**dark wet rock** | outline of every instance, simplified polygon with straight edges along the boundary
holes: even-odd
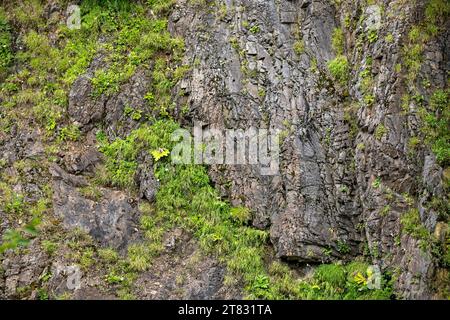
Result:
[[[166,252],[162,255],[154,260],[150,269],[140,275],[136,282],[136,288],[139,288],[139,292],[135,292],[143,299],[194,299],[198,300],[209,299],[242,299],[242,289],[238,286],[224,286],[223,282],[226,271],[225,266],[220,263],[213,257],[204,255],[195,240],[188,234],[179,229],[175,229],[167,233],[165,243],[172,242],[176,244],[170,248],[166,247]]]
[[[137,184],[139,187],[139,194],[140,198],[144,198],[151,202],[155,200],[155,197],[159,186],[159,182],[157,180],[154,175],[153,161],[152,157],[148,152],[144,151],[139,157],[138,161],[139,163],[136,176]]]
[[[213,299],[222,286],[223,284],[223,279],[225,272],[224,268],[219,266],[210,266],[206,272],[202,274],[200,278],[190,282],[186,290],[185,297],[183,298],[190,300],[204,300]]]
[[[126,107],[132,108],[140,112],[144,115],[149,112],[144,97],[148,90],[148,85],[151,79],[145,70],[139,70],[125,83],[121,86],[117,93],[103,94],[99,96],[93,96],[94,90],[92,83],[92,79],[99,68],[108,68],[103,61],[103,56],[99,54],[88,69],[86,73],[78,77],[73,84],[70,91],[68,112],[72,121],[80,127],[82,131],[87,132],[91,130],[99,123],[104,123],[106,132],[110,137],[125,136],[132,130],[138,127],[139,122],[124,113]]]
[[[105,66],[102,55],[98,55],[91,64],[87,72],[76,79],[72,85],[69,95],[68,113],[72,121],[84,131],[88,131],[92,129],[97,121],[102,120],[104,114],[106,101],[106,97],[102,96],[97,98],[93,98],[93,90],[92,79],[94,76],[96,70]]]
[[[418,200],[413,206],[420,211],[422,223],[432,234],[440,220],[429,204],[433,197],[444,197],[442,186],[442,170],[430,154],[427,146],[421,146],[412,157],[408,145],[409,138],[420,135],[420,120],[414,111],[416,107],[411,103],[409,115],[399,110],[403,93],[415,94],[414,88],[408,88],[395,71],[396,64],[402,64],[402,47],[411,27],[419,23],[422,4],[386,5],[385,10],[376,4],[368,6],[361,1],[343,2],[337,7],[329,1],[241,1],[234,2],[235,11],[228,21],[216,21],[209,11],[190,7],[186,1],[180,1],[170,24],[171,33],[184,37],[186,44],[186,59],[195,67],[177,88],[187,94],[177,96],[178,105],[190,105],[189,115],[182,120],[191,127],[196,121],[219,128],[247,129],[251,126],[284,130],[287,136],[281,143],[280,168],[278,175],[263,177],[258,166],[246,165],[231,166],[211,165],[209,173],[217,188],[235,206],[245,206],[251,210],[253,227],[270,230],[270,236],[278,257],[308,263],[347,259],[360,255],[366,241],[374,263],[380,264],[383,270],[393,268],[406,251],[413,261],[419,251],[417,242],[411,241],[396,245],[401,234],[401,218],[411,207],[404,194]],[[449,33],[444,31],[426,45],[420,79],[430,79],[431,88],[444,88],[448,62],[445,43]],[[431,298],[431,276],[437,263],[433,256],[424,262],[422,257],[417,259],[419,266],[402,261],[406,269],[398,290],[410,298]],[[343,27],[345,42],[344,52],[352,69],[349,75],[351,81],[343,88],[330,78],[327,63],[338,54],[332,48],[332,33],[349,17],[355,26]],[[364,106],[360,74],[366,68],[373,78],[374,106]],[[358,38],[376,30],[378,41],[358,43]],[[249,21],[260,29],[258,33],[248,32],[240,21]],[[292,49],[300,37],[303,41],[304,53],[299,55]],[[422,280],[412,286],[411,269],[420,274]],[[379,127],[387,131],[380,137],[375,137]],[[382,39],[392,33],[392,43]],[[422,87],[421,92],[427,96],[430,90]],[[355,105],[354,112],[346,108]]]
[[[103,155],[95,147],[91,147],[86,150],[76,150],[65,155],[64,160],[67,171],[71,173],[92,172],[94,171],[95,166],[103,160]]]
[[[121,191],[103,190],[103,196],[101,200],[97,202],[86,198],[77,190],[76,186],[82,186],[83,178],[65,173],[62,169],[55,166],[52,170],[54,193],[53,202],[55,214],[62,218],[64,226],[71,229],[76,228],[80,228],[89,234],[103,245],[123,249],[132,237],[135,231],[135,227],[134,218],[136,213],[134,208],[130,205],[128,197]]]
[[[80,187],[87,186],[88,184],[85,178],[81,176],[77,176],[72,174],[69,174],[56,164],[52,164],[49,169],[49,173],[50,173],[54,180],[63,182],[74,187]]]
[[[3,284],[0,288],[0,293],[3,286],[5,297],[14,298],[20,298],[21,292],[23,293],[28,290],[32,290],[32,285],[36,286],[40,282],[40,278],[47,264],[48,256],[41,250],[36,250],[40,244],[36,241],[33,242],[28,253],[21,255],[8,254],[6,258],[2,260],[1,267],[3,271],[2,277],[4,280]]]

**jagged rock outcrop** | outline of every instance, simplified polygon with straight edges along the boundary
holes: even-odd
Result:
[[[221,15],[196,7],[189,7],[186,1],[179,2],[171,17],[171,32],[184,37],[187,49],[185,61],[193,67],[189,77],[179,85],[186,94],[178,100],[190,105],[191,126],[198,120],[208,127],[244,129],[250,126],[288,130],[287,136],[281,143],[280,173],[276,176],[262,176],[255,166],[211,165],[210,173],[217,185],[233,204],[252,208],[253,226],[270,229],[272,242],[279,257],[304,262],[321,262],[361,254],[365,241],[375,263],[384,268],[402,265],[403,269],[398,288],[404,298],[429,298],[436,266],[431,256],[414,257],[421,254],[416,242],[403,233],[400,245],[395,239],[401,228],[401,215],[409,209],[402,195],[406,193],[416,195],[427,192],[429,196],[444,197],[441,187],[442,173],[426,147],[416,156],[421,161],[412,161],[408,151],[408,139],[417,134],[418,115],[401,113],[401,96],[408,91],[404,76],[394,69],[402,61],[409,30],[423,19],[425,0],[416,4],[391,2],[367,6],[362,0],[341,4],[338,9],[329,1],[220,1]],[[429,88],[443,88],[448,69],[448,27],[423,48],[425,58],[419,72],[422,79],[430,79]],[[326,64],[338,54],[332,46],[332,34],[337,27],[344,29],[345,45],[343,49],[351,67],[347,89],[333,81]],[[364,103],[363,80],[360,75],[362,70],[368,70],[373,81],[373,103]],[[436,214],[417,203],[421,212],[421,218],[430,232],[435,232]],[[417,179],[423,172],[427,186],[418,185]],[[367,38],[369,32],[377,35],[376,42]],[[386,192],[392,193],[395,201],[386,199]],[[379,126],[383,128],[382,137],[377,134]],[[382,212],[389,205],[388,214]]]
[[[80,228],[89,234],[103,245],[121,249],[126,248],[126,246],[136,231],[134,217],[136,213],[132,206],[128,202],[128,198],[123,192],[105,190],[100,201],[93,201],[82,196],[76,187],[88,186],[83,177],[69,174],[65,172],[55,164],[49,169],[54,179],[53,185],[54,191],[54,210],[55,214],[63,219],[63,224],[68,228]]]

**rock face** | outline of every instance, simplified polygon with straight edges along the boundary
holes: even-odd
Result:
[[[135,223],[134,219],[135,211],[128,202],[127,196],[119,191],[105,191],[101,200],[97,202],[83,197],[75,187],[86,186],[85,180],[81,177],[68,174],[55,164],[49,169],[54,179],[53,185],[54,191],[54,210],[55,214],[63,219],[63,224],[68,228],[79,228],[85,231],[98,241],[103,245],[119,249],[124,249],[135,231]]]
[[[38,253],[31,252],[17,259],[9,258],[3,259],[1,267],[5,271],[2,277],[4,279],[4,291],[3,293],[4,297],[0,294],[0,298],[12,297],[17,297],[17,288],[25,287],[38,282],[41,275],[46,265],[47,255],[42,251]],[[31,246],[36,248],[36,242]]]
[[[136,176],[137,183],[139,186],[139,192],[140,198],[144,198],[151,202],[155,200],[156,193],[158,189],[159,184],[157,180],[154,175],[153,166],[153,160],[150,154],[146,152],[142,152],[139,158],[139,162],[140,164]]]
[[[190,7],[186,1],[179,1],[170,21],[172,33],[185,38],[187,50],[185,62],[193,67],[189,77],[180,84],[185,94],[178,102],[190,105],[190,125],[199,120],[207,127],[242,129],[252,126],[286,130],[287,134],[281,142],[280,174],[273,176],[262,176],[256,166],[236,166],[212,165],[209,171],[217,186],[233,205],[251,207],[253,214],[253,225],[259,228],[270,228],[270,235],[278,257],[304,262],[317,263],[361,254],[366,243],[375,263],[385,268],[400,262],[405,269],[398,288],[405,298],[430,297],[430,287],[435,271],[431,257],[413,258],[420,253],[416,243],[406,234],[398,245],[394,238],[401,232],[400,216],[410,208],[402,195],[428,193],[427,200],[432,196],[444,197],[441,187],[442,171],[428,150],[420,151],[413,160],[408,152],[408,139],[417,135],[418,114],[401,112],[401,96],[410,89],[394,67],[402,62],[402,51],[409,30],[423,18],[424,3],[402,5],[396,1],[366,7],[362,0],[343,3],[338,9],[329,1],[271,1],[240,0],[219,2],[223,12],[220,16],[199,7]],[[423,54],[434,58],[425,60],[420,69],[420,78],[428,78],[435,89],[444,87],[449,64],[446,45],[449,35],[448,28],[427,44]],[[332,38],[335,28],[343,26],[345,19],[348,27],[343,27],[345,42],[343,50],[352,68],[348,77],[352,80],[345,89],[333,80],[326,65],[338,54],[332,46]],[[364,104],[363,80],[360,73],[368,69],[372,83],[373,104]],[[436,225],[436,213],[418,204],[423,209],[422,220],[432,233]],[[361,40],[369,33],[377,34],[377,40]],[[427,187],[418,185],[416,177],[422,175]],[[299,43],[303,45],[302,51],[294,50]],[[412,286],[413,277],[420,278]],[[384,128],[381,137],[377,128]]]
[[[417,213],[421,232],[430,235],[432,244],[445,242],[448,237],[448,204],[443,211],[434,202],[446,204],[448,195],[443,179],[449,172],[439,164],[428,143],[411,146],[414,138],[422,136],[421,104],[428,104],[434,89],[448,89],[450,21],[440,22],[438,32],[421,45],[421,59],[413,78],[410,69],[414,62],[404,61],[412,42],[410,30],[426,21],[426,1],[379,1],[369,6],[365,0],[343,1],[315,0],[233,0],[202,1],[178,0],[170,14],[169,25],[170,34],[184,38],[186,49],[183,63],[191,68],[171,92],[174,108],[169,111],[186,129],[200,123],[205,128],[244,130],[253,127],[279,131],[279,167],[276,174],[264,175],[259,165],[242,164],[238,165],[213,164],[207,167],[214,185],[232,206],[249,208],[252,214],[251,223],[257,229],[268,230],[276,258],[304,266],[351,260],[362,255],[385,271],[395,271],[395,291],[400,299],[430,299],[438,297],[436,285],[438,277],[448,277],[448,271],[427,243],[403,231],[402,218],[412,210]],[[48,173],[31,162],[43,160],[46,153],[43,132],[11,124],[6,132],[0,131],[0,168],[8,179],[12,192],[27,194],[26,203],[36,204],[45,192],[37,186],[48,182],[52,187],[52,207],[65,232],[80,228],[94,239],[89,248],[112,248],[124,255],[131,244],[139,244],[143,237],[138,230],[140,214],[137,202],[144,199],[151,204],[155,199],[159,186],[149,152],[138,153],[136,160],[136,197],[108,186],[98,188],[99,194],[89,195],[89,189],[103,157],[96,147],[96,129],[100,123],[109,139],[123,138],[158,113],[149,107],[144,98],[154,79],[149,67],[140,68],[114,92],[108,95],[95,93],[92,81],[97,71],[108,68],[107,55],[99,50],[85,72],[72,84],[68,98],[67,119],[81,129],[84,138],[73,149],[70,143],[47,164]],[[242,288],[224,286],[227,269],[211,255],[198,262],[198,243],[186,232],[175,229],[164,235],[162,254],[153,260],[151,268],[136,275],[136,286],[142,299],[234,299],[243,297]],[[35,299],[38,292],[32,289],[49,273],[54,273],[48,286],[60,295],[66,292],[66,276],[55,272],[70,262],[61,248],[56,258],[41,249],[45,245],[32,240],[29,252],[19,256],[9,252],[0,264],[0,299],[18,297],[18,288],[27,287]],[[74,298],[104,298],[110,295],[97,288],[98,283],[108,278],[114,285],[124,280],[108,269],[108,273],[83,275],[81,288],[74,291]],[[22,224],[0,209],[0,232]],[[329,65],[335,58],[347,61],[340,77],[333,74]],[[61,13],[60,6],[49,4],[45,15]],[[130,107],[141,112],[134,120],[124,111]],[[19,169],[26,180],[18,179]]]
[[[97,70],[107,67],[103,60],[102,54],[99,54],[90,65],[86,73],[76,79],[71,88],[69,95],[69,100],[68,113],[72,121],[80,127],[82,131],[87,132],[93,129],[96,123],[102,122],[106,124],[106,133],[112,137],[125,135],[135,128],[139,123],[131,121],[124,114],[124,108],[131,107],[141,110],[146,110],[146,106],[144,97],[147,92],[147,86],[150,81],[150,77],[142,70],[138,71],[131,77],[130,81],[123,85],[118,92],[110,96],[102,95],[95,97],[91,80],[94,76]]]
[[[355,177],[348,167],[349,154],[344,150],[352,144],[348,137],[348,127],[343,121],[343,112],[332,107],[340,102],[330,91],[317,86],[318,76],[310,73],[311,59],[306,53],[298,57],[293,51],[295,27],[290,23],[302,18],[303,40],[321,65],[332,58],[331,35],[336,26],[334,6],[327,2],[314,2],[301,8],[296,1],[282,1],[284,8],[278,8],[275,2],[244,1],[228,7],[229,11],[235,10],[235,14],[230,13],[228,21],[219,21],[211,14],[186,11],[180,7],[184,15],[173,25],[174,32],[180,32],[185,39],[188,47],[187,59],[196,58],[202,61],[201,65],[194,69],[187,91],[192,93],[188,98],[193,118],[221,128],[246,128],[250,126],[288,130],[292,133],[282,142],[281,167],[279,176],[261,176],[256,168],[228,166],[223,170],[213,166],[210,173],[218,183],[224,176],[233,183],[228,195],[233,204],[247,206],[254,211],[253,225],[262,228],[271,227],[271,236],[279,257],[315,262],[329,260],[323,253],[323,248],[330,247],[334,256],[341,256],[336,247],[338,241],[348,244],[352,250],[362,238],[355,230],[356,218],[361,212],[360,206],[347,200],[353,195],[350,188],[347,195],[339,190],[344,186],[352,187]],[[209,41],[200,43],[194,35],[200,24],[209,24],[217,26],[207,31]],[[250,21],[261,30],[255,35],[242,27],[242,21]],[[336,128],[331,139],[332,146],[324,145],[323,137],[327,129]],[[244,48],[245,56],[239,57],[240,52],[231,45],[231,39],[236,39],[239,47]],[[250,76],[242,72],[241,65],[248,65]],[[265,94],[263,98],[260,93],[262,89]]]

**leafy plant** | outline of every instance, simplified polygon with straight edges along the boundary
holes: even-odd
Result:
[[[378,177],[372,182],[372,187],[376,189],[380,187],[381,185],[381,179],[382,178]]]
[[[103,248],[98,250],[98,256],[106,263],[113,263],[117,262],[119,258],[118,254],[114,249],[110,248]]]
[[[160,149],[152,150],[151,153],[155,161],[159,161],[160,159],[169,155],[170,153],[170,151],[164,148],[158,148]]]
[[[444,167],[450,165],[450,134],[448,129],[450,125],[450,111],[448,107],[449,101],[448,94],[448,90],[436,90],[431,97],[429,103],[431,111],[429,112],[422,108],[420,114],[420,115],[423,120],[424,124],[422,131],[425,135],[425,139],[428,144],[430,144],[432,149],[435,154],[438,161]]]
[[[41,245],[43,249],[47,254],[52,255],[55,253],[58,248],[58,244],[49,240],[44,240]]]
[[[5,231],[2,238],[3,242],[0,246],[0,255],[4,252],[9,249],[14,249],[20,247],[27,246],[29,243],[31,238],[35,237],[38,233],[37,227],[41,221],[39,218],[33,218],[32,220],[22,227],[17,229],[9,229]]]
[[[305,51],[305,45],[303,39],[301,39],[294,42],[293,49],[296,54],[299,55],[303,54]]]
[[[379,140],[381,140],[384,135],[388,132],[387,128],[382,124],[379,124],[376,129],[374,134],[376,139]]]
[[[349,76],[349,70],[348,61],[346,57],[342,55],[339,55],[334,59],[328,62],[327,65],[330,72],[335,79],[340,85],[344,85],[348,82]]]
[[[378,34],[377,30],[373,29],[369,31],[368,36],[368,40],[370,44],[371,42],[371,44],[377,41],[378,39]]]
[[[241,224],[246,224],[251,218],[251,213],[249,209],[244,207],[235,207],[230,209],[230,213],[233,220],[234,220]]]

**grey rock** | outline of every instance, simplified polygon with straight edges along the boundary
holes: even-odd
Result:
[[[433,196],[442,197],[442,169],[428,156],[427,146],[420,147],[415,163],[408,155],[408,139],[418,135],[419,121],[415,115],[404,116],[398,109],[405,86],[395,72],[395,64],[401,63],[402,41],[412,25],[418,24],[414,12],[424,9],[418,4],[406,4],[400,8],[389,4],[390,14],[382,14],[379,5],[368,6],[361,1],[345,2],[337,8],[329,1],[309,1],[270,1],[237,1],[234,5],[245,8],[246,19],[258,25],[261,31],[251,38],[243,31],[216,24],[204,32],[209,40],[205,44],[199,42],[199,26],[208,20],[208,13],[186,9],[182,18],[171,21],[171,31],[186,40],[187,59],[201,61],[188,78],[190,96],[182,98],[191,106],[188,125],[201,121],[222,128],[244,129],[256,125],[284,130],[289,127],[287,136],[281,144],[280,167],[278,176],[262,176],[258,167],[251,165],[229,166],[211,165],[209,173],[217,189],[235,206],[246,206],[252,210],[254,227],[270,230],[271,241],[279,258],[309,263],[350,259],[361,254],[362,243],[367,241],[375,262],[384,270],[400,264],[406,266],[397,290],[410,298],[430,298],[435,261],[431,256],[425,260],[417,259],[418,265],[401,260],[406,250],[412,262],[419,253],[417,241],[403,241],[398,247],[395,240],[401,233],[401,216],[411,208],[402,194],[408,193],[418,200],[414,205],[420,210],[423,223],[431,233],[438,222],[436,214],[426,206]],[[352,66],[361,66],[360,70],[351,70],[348,99],[339,87],[328,78],[327,63],[337,55],[331,46],[333,30],[347,17],[347,12],[357,28],[344,28],[346,41],[344,51]],[[421,77],[431,79],[431,85],[437,88],[445,86],[445,70],[438,65],[448,65],[448,58],[441,54],[446,48],[436,43],[446,43],[446,32],[426,45]],[[373,61],[370,71],[374,79],[373,92],[376,101],[371,108],[362,106],[349,118],[342,108],[349,101],[363,101],[360,74],[369,58]],[[256,56],[258,73],[248,79],[239,66],[242,62],[239,54],[228,43],[232,35],[246,50],[246,66],[253,70]],[[380,39],[374,43],[364,42],[361,48],[355,47],[356,39],[370,30],[377,30]],[[306,53],[299,57],[291,50],[299,36],[303,39]],[[374,134],[382,124],[387,132],[378,140]],[[413,286],[412,272],[418,272],[423,280]],[[393,34],[393,43],[381,42],[381,35]],[[261,87],[267,93],[261,101],[256,94]],[[313,59],[318,71],[311,71]],[[381,181],[379,187],[374,187],[375,181]],[[360,20],[358,12],[362,12],[364,18]],[[422,176],[423,185],[416,182]],[[231,61],[223,65],[218,61]],[[299,26],[289,24],[299,21]]]
[[[364,23],[365,23],[365,29],[366,31],[371,30],[376,30],[380,29],[381,25],[381,18],[382,20],[381,14],[381,10],[380,6],[376,5],[370,5],[366,8],[365,12],[365,16],[366,16]]]
[[[83,130],[87,131],[93,128],[94,124],[102,119],[104,112],[106,100],[103,96],[99,100],[90,98],[93,91],[90,75],[83,75],[77,78],[73,84],[69,94],[69,101],[68,112],[71,119],[79,125]]]
[[[296,18],[297,16],[296,12],[292,11],[281,11],[280,14],[280,22],[283,23],[287,24],[291,24],[296,22]]]
[[[91,147],[86,150],[76,150],[72,152],[67,153],[64,158],[65,166],[68,172],[77,174],[83,172],[87,171],[88,172],[92,172],[97,164],[101,162],[103,158],[103,156],[95,147]]]
[[[257,48],[255,43],[253,42],[247,42],[246,45],[246,50],[248,55],[257,55]]]
[[[139,192],[140,198],[145,198],[151,202],[155,200],[155,197],[159,186],[159,182],[157,180],[154,175],[153,160],[151,155],[147,152],[143,152],[139,157],[139,164],[136,176],[137,183],[139,186]]]
[[[212,299],[222,286],[224,276],[225,272],[224,268],[217,266],[212,266],[202,275],[201,279],[195,280],[191,282],[186,290],[185,299],[192,300],[201,300]]]
[[[54,190],[53,204],[55,214],[62,218],[64,226],[69,229],[80,228],[89,234],[103,245],[120,249],[124,248],[132,237],[135,231],[135,209],[129,204],[127,196],[123,193],[119,191],[104,190],[102,199],[98,202],[83,197],[75,187],[80,185],[78,180],[72,175],[65,173],[59,168],[52,169],[54,178],[53,186]]]

